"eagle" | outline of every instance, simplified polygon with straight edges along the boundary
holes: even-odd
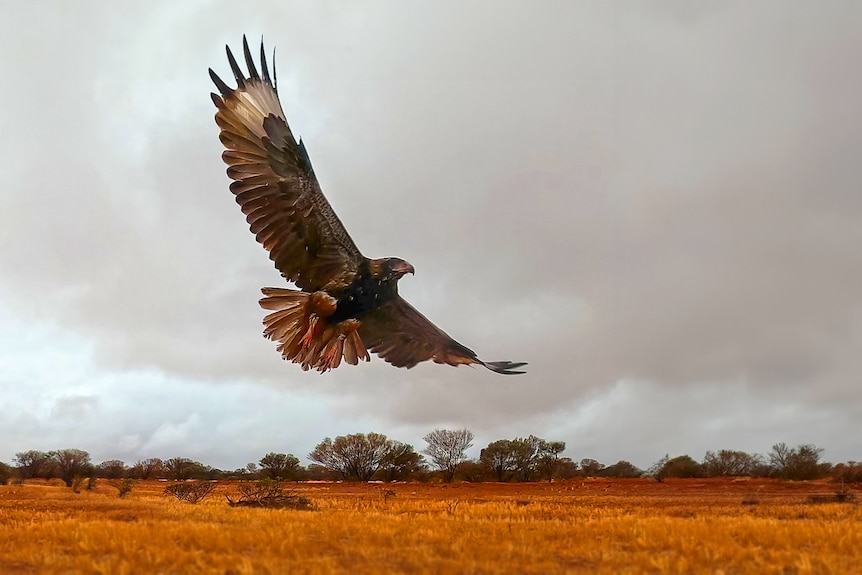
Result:
[[[275,342],[284,359],[300,364],[303,370],[314,369],[322,373],[338,367],[342,361],[355,366],[360,360],[370,361],[370,351],[396,367],[410,368],[426,360],[454,366],[477,364],[501,374],[519,374],[526,363],[505,361],[492,362],[479,360],[475,352],[451,338],[398,294],[398,281],[415,268],[403,259],[393,257],[368,259],[358,249],[321,190],[303,141],[294,138],[279,100],[274,66],[271,78],[262,41],[260,49],[260,69],[259,73],[244,35],[243,49],[248,76],[241,70],[228,45],[225,52],[238,87],[230,88],[210,67],[209,74],[220,94],[210,94],[217,109],[215,120],[219,128],[231,190],[258,242],[269,252],[270,258],[285,280],[295,285],[297,289],[264,287],[260,306],[272,312],[264,318],[264,336]]]

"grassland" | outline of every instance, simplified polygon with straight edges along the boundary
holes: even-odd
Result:
[[[850,503],[811,503],[811,495],[835,493],[834,483],[782,483],[765,480],[669,480],[662,484],[643,480],[588,480],[548,484],[471,484],[431,485],[301,484],[296,491],[314,500],[316,511],[229,508],[224,496],[235,494],[237,485],[220,484],[214,496],[194,506],[162,495],[165,483],[144,481],[124,500],[103,480],[93,491],[76,493],[57,484],[0,485],[0,574],[70,573],[107,574],[184,573],[231,575],[260,574],[379,574],[642,573],[777,574],[786,575],[862,573],[862,506]]]

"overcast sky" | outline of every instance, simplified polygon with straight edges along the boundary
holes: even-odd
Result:
[[[532,434],[567,442],[566,456],[649,465],[660,457],[728,448],[764,453],[776,442],[817,444],[833,462],[862,459],[862,160],[862,3],[837,1],[463,2],[276,2],[228,2],[29,2],[6,6],[0,46],[0,129],[0,394],[0,461],[11,461],[17,450],[88,449],[95,460],[183,456],[231,470],[274,450],[305,456],[323,437],[374,430],[424,449],[421,436],[437,427],[468,427],[478,436],[472,454],[492,440]],[[275,47],[281,100],[294,132],[304,138],[325,193],[361,250],[370,257],[399,256],[418,270],[400,283],[402,296],[485,360],[529,361],[528,375],[507,378],[485,370],[426,364],[400,371],[379,360],[318,375],[284,362],[262,333],[259,287],[284,285],[228,191],[206,68],[230,78],[224,44],[240,49],[242,33]]]

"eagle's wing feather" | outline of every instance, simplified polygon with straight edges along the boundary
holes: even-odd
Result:
[[[479,359],[474,352],[456,341],[435,325],[400,296],[395,298],[364,316],[359,329],[359,333],[368,350],[376,354],[394,366],[410,368],[423,361],[431,359],[437,363],[456,366],[461,365],[478,364],[499,373],[508,374],[525,373],[516,369],[527,364],[518,362],[485,362]]]
[[[258,242],[262,244],[283,276],[303,290],[335,289],[350,284],[364,258],[323,194],[302,141],[297,142],[290,129],[283,111],[261,47],[261,76],[255,66],[245,36],[243,42],[245,61],[249,69],[249,77],[245,76],[228,46],[227,57],[237,83],[237,88],[231,88],[210,69],[210,75],[221,95],[213,94],[212,98],[218,110],[215,119],[221,129],[220,138],[226,149],[222,157],[228,166],[227,175],[235,181],[230,186]]]

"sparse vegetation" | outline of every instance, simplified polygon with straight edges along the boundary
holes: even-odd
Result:
[[[466,449],[472,444],[473,434],[468,430],[438,430],[424,436],[429,462],[409,444],[391,439],[380,433],[356,434],[323,439],[308,456],[313,462],[303,467],[298,458],[290,453],[269,452],[258,461],[232,471],[222,470],[185,457],[141,459],[129,467],[122,460],[112,459],[93,465],[88,452],[76,448],[46,452],[31,450],[16,453],[12,470],[0,466],[0,483],[13,479],[20,483],[32,479],[61,479],[76,491],[83,489],[80,478],[88,478],[87,490],[93,489],[96,479],[166,479],[176,481],[253,480],[264,479],[299,481],[365,481],[472,482],[495,481],[503,482],[560,481],[575,478],[634,478],[644,476],[663,482],[665,478],[725,477],[770,477],[793,481],[803,481],[827,477],[847,483],[862,482],[862,465],[855,461],[834,464],[821,461],[824,449],[806,443],[792,449],[784,443],[775,444],[767,456],[731,450],[707,451],[701,463],[684,454],[671,459],[666,455],[644,471],[626,460],[608,466],[593,458],[583,458],[578,462],[564,455],[566,442],[550,441],[534,436],[492,441],[481,452],[477,459],[466,459]]]
[[[261,479],[252,484],[246,483],[242,484],[237,488],[241,496],[235,500],[226,495],[228,503],[231,507],[255,507],[270,508],[313,509],[313,503],[309,498],[298,494],[293,490],[287,489],[283,482],[270,479]]]
[[[270,452],[259,461],[260,470],[268,478],[274,480],[284,480],[292,478],[297,472],[300,466],[299,459],[293,455],[289,454]],[[248,473],[254,473],[257,468],[247,467]]]
[[[69,486],[74,493],[80,493],[88,484],[88,478],[81,476],[75,476],[69,481]]]
[[[537,473],[539,466],[553,475],[556,471],[559,453],[565,449],[565,443],[561,442],[550,443],[531,434],[528,438],[505,439],[492,442],[481,451],[479,461],[485,466],[496,481],[530,481]]]
[[[202,463],[183,457],[174,457],[163,461],[161,466],[167,479],[178,481],[183,481],[191,479],[202,480],[207,478],[207,468]]]
[[[262,506],[231,506],[223,499],[213,496],[192,507],[159,496],[165,484],[152,480],[139,482],[132,493],[120,500],[108,480],[101,480],[91,494],[75,495],[55,482],[29,478],[25,485],[0,486],[0,563],[8,573],[200,573],[208,575],[231,573],[409,573],[418,575],[469,572],[478,575],[528,574],[733,573],[737,575],[801,573],[855,573],[862,562],[862,506],[829,500],[811,504],[811,496],[836,497],[836,484],[828,480],[802,483],[767,479],[697,478],[692,480],[668,478],[661,485],[649,479],[580,478],[567,482],[412,484],[369,485],[360,483],[280,484],[292,495],[313,500],[316,513],[274,511]],[[236,502],[267,482],[219,482],[219,490]],[[846,491],[858,496],[862,487],[853,483]],[[383,488],[396,494],[382,497]]]
[[[6,485],[12,478],[14,476],[15,470],[13,467],[3,462],[0,462],[0,485]]]
[[[55,471],[54,461],[48,453],[36,450],[29,450],[16,453],[14,460],[17,467],[19,480],[23,482],[28,479],[35,478],[49,478],[53,476]]]
[[[58,471],[59,476],[65,483],[67,487],[70,487],[77,492],[83,486],[80,479],[92,475],[93,467],[90,463],[90,454],[84,450],[76,449],[63,449],[48,453]]]
[[[379,493],[381,500],[385,503],[392,497],[397,497],[397,492],[391,489],[387,488],[382,488]]]
[[[625,460],[621,460],[615,464],[605,467],[598,472],[599,477],[616,478],[637,478],[642,476],[644,472],[633,464]]]
[[[170,485],[164,489],[164,493],[173,496],[182,501],[186,501],[193,504],[198,504],[211,494],[216,489],[216,483],[211,481],[200,480],[189,482],[177,483]]]
[[[310,459],[339,474],[348,481],[369,481],[383,468],[398,458],[399,454],[403,455],[404,447],[409,447],[408,452],[413,452],[412,446],[391,440],[381,433],[360,433],[343,436],[339,436],[334,439],[326,438],[308,455]]]
[[[664,481],[665,477],[664,473],[666,466],[670,459],[668,454],[659,459],[648,468],[645,475],[652,478],[661,484]]]
[[[108,479],[120,479],[126,476],[128,469],[123,461],[114,459],[105,461],[96,466],[95,473],[97,477]]]
[[[136,462],[129,471],[131,476],[141,480],[154,479],[160,476],[164,471],[164,465],[161,459],[157,458],[147,458]]]
[[[693,478],[702,477],[704,473],[701,464],[696,461],[688,455],[681,455],[667,461],[660,472],[664,478]]]
[[[473,444],[474,434],[467,429],[455,430],[436,429],[422,438],[428,444],[424,452],[428,455],[433,463],[441,473],[444,482],[451,482],[454,478],[458,465],[466,459],[465,453]]]
[[[108,484],[118,490],[118,498],[126,498],[132,491],[139,480],[134,478],[126,478],[122,479],[109,480]]]
[[[820,459],[824,450],[810,444],[804,444],[794,448],[790,448],[784,443],[774,444],[769,455],[770,461],[778,477],[789,480],[810,480],[826,476],[831,471],[831,465],[827,463],[821,463]]]
[[[727,477],[750,476],[762,465],[762,457],[741,451],[723,449],[716,452],[710,451],[706,452],[702,465],[702,469],[705,475],[711,477]]]
[[[583,458],[580,463],[580,472],[582,476],[589,477],[599,477],[605,466],[597,460],[593,458]]]
[[[862,463],[855,461],[851,461],[835,465],[831,471],[831,475],[835,481],[847,484],[848,483],[862,483]]]

